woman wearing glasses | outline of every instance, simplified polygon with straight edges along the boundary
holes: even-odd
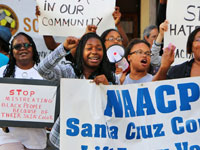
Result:
[[[106,48],[107,49],[112,46],[114,45],[118,45],[126,47],[128,43],[128,40],[124,41],[121,35],[118,30],[114,29],[109,29],[105,31],[104,31],[101,36],[101,38]],[[122,84],[124,79],[125,79],[126,73],[125,71],[123,74],[123,69],[118,67],[117,64],[113,63],[111,63],[111,71],[115,73],[116,81],[118,84]]]
[[[0,77],[18,78],[25,79],[43,79],[39,74],[36,69],[37,64],[40,62],[38,53],[36,47],[36,46],[32,38],[26,34],[22,32],[19,32],[13,39],[11,43],[10,59],[7,65],[0,68]],[[45,129],[26,128],[14,127],[8,127],[4,128],[0,128],[0,150],[33,150],[39,149],[41,150],[45,148],[47,139],[46,133]]]
[[[124,82],[122,83],[125,84],[141,83],[165,79],[166,77],[167,72],[171,64],[173,63],[174,59],[174,51],[175,47],[173,45],[170,47],[170,51],[167,47],[164,51],[161,62],[161,66],[159,70],[155,76],[153,76],[147,72],[150,65],[151,59],[152,54],[150,48],[150,44],[147,42],[143,40],[137,39],[133,39],[129,44],[126,51],[127,60],[129,61],[130,65],[130,72],[126,77]]]
[[[103,32],[101,36],[102,39],[106,47],[107,48],[115,44],[123,45],[125,47],[127,46],[129,41],[127,36],[125,32],[120,23],[121,18],[121,14],[120,9],[117,5],[115,8],[115,10],[112,15],[113,15],[113,16],[117,30],[115,29],[109,29]]]

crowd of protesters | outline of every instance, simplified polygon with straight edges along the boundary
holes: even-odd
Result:
[[[63,43],[57,43],[52,36],[44,36],[44,40],[47,46],[52,52],[40,62],[40,60],[36,46],[33,39],[25,33],[21,32],[14,36],[10,42],[11,33],[8,27],[0,26],[0,78],[7,78],[34,79],[59,81],[62,78],[92,79],[97,85],[102,84],[106,85],[113,84],[119,85],[122,84],[131,84],[170,79],[198,76],[200,75],[200,28],[195,29],[188,37],[187,46],[187,53],[194,54],[194,58],[179,65],[171,67],[171,65],[174,61],[174,53],[175,47],[172,43],[167,47],[162,49],[162,43],[164,35],[168,28],[168,22],[165,18],[166,6],[166,0],[160,0],[159,9],[160,13],[157,18],[157,25],[150,25],[144,30],[143,39],[133,39],[129,41],[127,35],[120,24],[121,14],[118,6],[115,9],[113,15],[115,22],[116,28],[107,30],[100,35],[97,35],[96,31],[97,27],[93,25],[89,25],[86,30],[86,33],[79,39],[72,36],[67,37]],[[13,127],[1,127],[0,132],[0,150],[41,150],[47,148],[47,137],[46,130],[42,129]],[[107,57],[106,52],[109,47],[116,44],[124,47],[125,51],[125,56],[124,56],[129,63],[129,69],[124,72],[120,67],[113,63],[110,63]],[[55,149],[59,149],[60,138],[59,134],[60,124],[60,119],[59,116],[51,130],[50,136],[50,140]],[[66,64],[59,64],[60,60],[64,58],[71,63]],[[40,15],[39,10],[35,14]]]

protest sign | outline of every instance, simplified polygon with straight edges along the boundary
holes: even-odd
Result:
[[[200,130],[200,97],[200,91],[199,87],[200,83],[200,77],[193,78],[189,78],[154,82],[140,84],[120,85],[97,85],[88,80],[72,79],[61,79],[61,110],[60,119],[61,123],[60,138],[60,149],[93,150],[162,150],[195,150],[200,149],[200,138],[199,134]]]
[[[28,79],[30,80],[22,79],[0,79],[0,89],[1,93],[0,98],[0,126],[28,127],[35,128],[47,127],[51,127],[56,119],[59,113],[59,94],[58,83],[56,82],[41,80],[36,80]]]
[[[80,37],[85,33],[87,25],[95,25],[99,28],[97,28],[97,33],[100,34],[107,29],[114,28],[115,28],[114,21],[112,14],[114,12],[115,4],[116,0],[61,0],[37,0],[37,4],[39,8],[41,14],[38,19],[39,19],[39,33],[43,35],[47,35],[68,36],[73,36]]]
[[[193,58],[193,55],[187,54],[186,49],[186,47],[187,39],[190,33],[196,28],[200,26],[200,17],[199,0],[168,0],[167,7],[167,20],[169,21],[169,25],[168,32],[165,33],[164,40],[164,47],[167,47],[169,43],[173,43],[176,47],[175,54],[175,60],[173,64],[173,65],[178,64],[179,64],[192,58]]]

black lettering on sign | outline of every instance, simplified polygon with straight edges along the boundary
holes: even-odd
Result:
[[[199,22],[200,20],[200,6],[190,5],[187,7],[187,17],[184,17],[184,20],[189,21],[193,21],[197,19],[198,19]]]
[[[73,14],[71,15],[76,14],[82,14],[83,16],[83,12],[84,8],[82,5],[73,6],[69,4],[70,5],[62,4],[60,8],[60,13],[64,13]]]
[[[44,11],[54,11],[54,8],[56,3],[51,4],[46,2],[48,1],[46,0],[45,0],[44,9]]]

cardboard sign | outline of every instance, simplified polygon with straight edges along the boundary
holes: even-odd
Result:
[[[73,36],[80,37],[85,33],[87,25],[95,25],[98,27],[96,32],[100,34],[107,29],[114,28],[115,28],[114,21],[112,14],[114,12],[115,4],[115,0],[62,0],[56,1],[58,0],[37,0],[37,4],[41,13],[41,14],[39,18],[39,33],[43,35],[50,35],[65,36],[65,37],[69,36]]]
[[[157,82],[152,82],[140,84],[120,85],[97,85],[87,80],[63,79],[61,81],[61,112],[60,119],[61,123],[60,138],[60,149],[91,150],[195,150],[200,149],[200,138],[199,134],[200,130],[200,97],[200,77],[188,78],[173,80],[169,80]]]
[[[1,93],[0,98],[0,126],[29,127],[33,128],[51,127],[56,119],[59,113],[59,94],[58,83],[49,81],[41,80],[37,80],[29,79],[30,80],[23,79],[10,79],[0,78],[0,89]]]
[[[200,27],[200,19],[199,6],[200,8],[199,0],[168,0],[167,7],[167,19],[169,22],[168,32],[165,33],[164,40],[164,47],[167,47],[169,43],[173,43],[176,47],[175,54],[175,60],[173,64],[174,65],[179,64],[193,58],[193,55],[191,55],[187,54],[186,49],[187,39],[189,35],[195,28]]]

